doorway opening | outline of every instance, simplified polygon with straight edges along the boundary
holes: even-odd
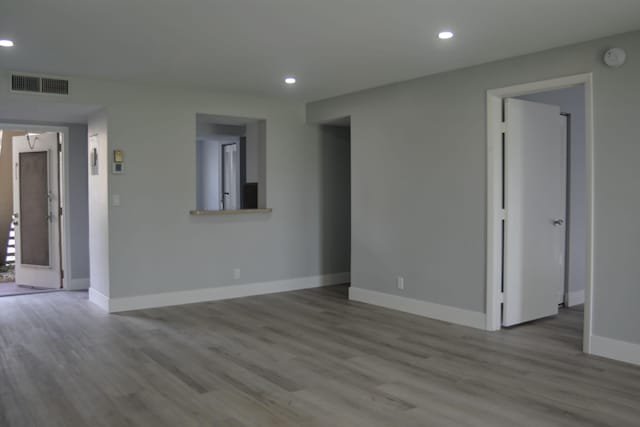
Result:
[[[197,212],[233,212],[266,209],[266,120],[229,116],[222,116],[203,114],[196,114],[196,198]]]
[[[57,290],[69,287],[64,275],[68,262],[67,251],[69,227],[66,214],[67,202],[66,169],[68,128],[59,127],[1,124],[2,142],[0,149],[0,161],[2,168],[0,179],[0,190],[2,194],[0,210],[0,262],[2,273],[0,284],[0,296],[11,296]]]
[[[351,122],[349,117],[339,119],[324,123],[320,125],[320,185],[321,227],[319,231],[319,238],[321,242],[321,269],[328,272],[343,273],[351,271],[351,229],[352,225],[351,210]],[[336,286],[332,288],[340,298],[348,298],[348,286]],[[350,280],[349,276],[340,279],[344,285],[349,284]]]
[[[564,310],[560,315],[575,320],[576,316],[583,317],[582,349],[589,354],[591,333],[592,257],[592,182],[591,155],[593,146],[591,88],[591,75],[569,77],[488,91],[488,208],[487,287],[487,330],[493,330],[525,323],[558,314],[560,308]]]

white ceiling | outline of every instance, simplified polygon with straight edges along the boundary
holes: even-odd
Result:
[[[19,71],[88,76],[137,82],[149,82],[211,88],[219,90],[292,97],[303,100],[314,100],[420,76],[624,32],[640,29],[640,0],[146,0],[2,0],[0,15],[0,38],[12,38],[17,45],[11,49],[0,49],[0,68]],[[444,42],[435,39],[441,29],[453,29],[457,38]],[[290,74],[296,75],[300,84],[286,88],[281,79]]]

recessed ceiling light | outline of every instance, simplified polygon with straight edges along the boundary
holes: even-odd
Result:
[[[14,46],[14,42],[10,40],[6,39],[2,39],[1,41],[0,39],[0,47],[12,47]]]
[[[297,81],[295,77],[286,77],[284,81],[285,81],[286,84],[291,85],[295,84]]]
[[[450,39],[454,37],[454,33],[450,31],[443,31],[439,33],[438,37],[442,40],[446,40]]]

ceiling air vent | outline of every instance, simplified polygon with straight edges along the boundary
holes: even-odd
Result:
[[[69,81],[67,80],[54,78],[23,75],[12,75],[12,83],[11,90],[15,92],[23,92],[48,94],[67,95],[69,94]]]
[[[40,78],[38,77],[18,75],[12,75],[12,91],[30,92],[34,92],[38,93],[41,92],[40,83]]]
[[[69,82],[68,80],[49,78],[41,78],[41,88],[43,93],[57,94],[64,95],[69,95]]]

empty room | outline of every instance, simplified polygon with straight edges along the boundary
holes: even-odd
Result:
[[[283,0],[87,1],[3,0],[0,12],[0,426],[224,426],[228,427],[277,426],[640,426],[640,3],[634,0],[421,0]]]

